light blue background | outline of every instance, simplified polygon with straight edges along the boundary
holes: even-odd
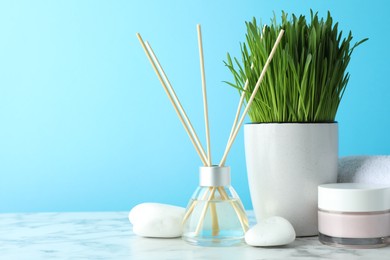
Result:
[[[213,158],[216,163],[222,155],[239,97],[234,89],[221,82],[232,78],[222,62],[227,51],[239,55],[239,42],[244,40],[245,22],[254,16],[268,22],[274,11],[279,15],[282,9],[288,12],[308,14],[310,7],[325,16],[328,9],[344,30],[352,30],[356,41],[368,36],[370,40],[354,52],[349,69],[352,76],[337,116],[340,126],[340,155],[367,154],[390,154],[390,148],[390,89],[388,79],[390,73],[388,44],[390,37],[388,27],[390,23],[389,6],[386,1],[303,1],[207,1],[90,1],[84,0],[48,1],[0,1],[0,212],[128,210],[138,203],[149,201],[168,203],[185,206],[198,182],[197,171],[200,161],[161,87],[135,36],[138,31],[153,46],[202,140],[204,136],[200,74],[197,48],[196,23],[202,23],[206,73],[208,86]],[[246,208],[251,208],[246,173],[242,132],[239,134],[226,163],[232,167],[233,185],[240,195]]]

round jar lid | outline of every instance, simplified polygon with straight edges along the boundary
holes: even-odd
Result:
[[[346,212],[364,212],[385,211],[390,210],[390,187],[376,184],[354,183],[337,183],[333,184],[318,185],[318,208],[324,210]]]

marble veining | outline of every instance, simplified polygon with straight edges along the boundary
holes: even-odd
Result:
[[[298,238],[291,244],[283,247],[263,248],[256,248],[244,245],[238,247],[218,248],[207,248],[191,246],[180,239],[154,239],[137,237],[132,232],[132,228],[127,218],[128,212],[77,212],[73,213],[34,213],[0,214],[0,260],[39,259],[169,259],[253,259],[259,260],[264,259],[355,259],[377,259],[390,260],[390,247],[375,249],[343,249],[326,246],[321,244],[316,237]],[[253,212],[249,212],[250,223],[254,224]]]

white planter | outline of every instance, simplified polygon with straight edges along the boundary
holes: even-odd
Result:
[[[289,220],[295,228],[297,236],[310,236],[318,234],[317,215],[317,185],[337,182],[338,144],[338,123],[309,123],[305,124],[293,123],[272,123],[270,124],[245,124],[245,147],[247,171],[252,202],[257,221],[272,216],[281,216]]]

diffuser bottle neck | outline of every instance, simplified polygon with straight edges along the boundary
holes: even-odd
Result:
[[[204,166],[199,168],[200,177],[199,182],[200,182],[199,186],[210,187],[230,186],[231,181],[230,174],[230,167],[226,166],[221,167],[219,166]]]

